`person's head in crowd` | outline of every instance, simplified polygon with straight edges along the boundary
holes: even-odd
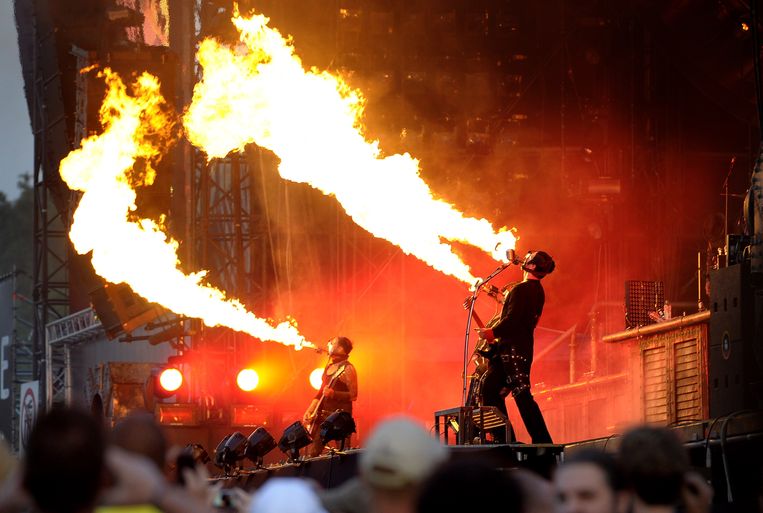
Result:
[[[613,455],[597,449],[582,449],[570,454],[556,470],[553,479],[558,513],[624,513],[627,502],[627,496],[621,468]]]
[[[440,467],[423,483],[417,502],[417,513],[440,513],[444,511],[490,511],[499,506],[501,513],[522,513],[525,501],[520,486],[506,471],[498,469],[483,461],[468,459],[450,461]]]
[[[267,480],[263,486],[256,490],[249,505],[248,513],[327,513],[323,507],[319,498],[317,484],[307,479],[296,477],[274,477]]]
[[[427,432],[423,426],[413,419],[401,416],[383,420],[371,433],[359,458],[359,474],[372,488],[388,490],[402,490],[420,484],[436,467],[447,459],[448,454],[444,446]]]
[[[618,453],[618,458],[624,474],[626,485],[633,494],[633,511],[649,511],[649,507],[675,506],[679,504],[686,476],[689,470],[688,454],[675,433],[668,428],[651,426],[640,426],[630,430],[622,437]]]
[[[42,513],[86,513],[94,508],[105,474],[106,435],[100,422],[89,413],[72,408],[55,408],[40,416],[32,430],[25,450],[22,484]]]
[[[18,463],[11,450],[8,444],[4,438],[0,438],[0,483],[6,480],[16,468]]]
[[[553,513],[555,504],[554,489],[552,483],[538,473],[534,471],[523,468],[518,468],[511,471],[510,476],[519,486],[523,499],[523,504],[522,513]]]
[[[143,455],[156,464],[157,468],[163,471],[165,467],[168,444],[164,433],[152,414],[148,412],[135,411],[117,423],[111,433],[111,441],[114,445],[132,453]]]
[[[367,512],[379,513],[389,511],[400,513],[412,512],[415,508],[415,500],[421,483],[432,473],[435,468],[447,459],[448,453],[444,446],[426,431],[420,423],[408,416],[394,416],[383,420],[374,428],[365,444],[364,451],[360,454],[358,464],[358,476],[333,489],[325,490],[321,495],[323,503],[327,509],[333,513],[344,513]]]

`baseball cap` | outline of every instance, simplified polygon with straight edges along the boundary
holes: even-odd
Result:
[[[421,482],[441,463],[447,459],[447,450],[441,443],[430,435],[416,420],[403,416],[397,416],[382,421],[371,434],[359,459],[359,473],[371,486],[388,489],[397,489]]]

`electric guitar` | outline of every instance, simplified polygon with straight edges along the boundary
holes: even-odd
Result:
[[[317,418],[323,403],[327,396],[322,395],[318,402],[308,423],[305,430],[313,436],[313,430],[315,427],[315,422]],[[333,385],[339,377],[344,371],[346,367],[347,363],[345,362],[342,366],[331,378],[324,388],[324,389],[333,389]]]
[[[475,353],[489,360],[496,354],[497,348],[497,343],[492,343],[483,337],[479,337],[474,350]],[[482,320],[474,309],[471,310],[472,318],[479,329],[491,328],[497,324],[500,320],[500,312],[493,317],[486,325]],[[463,305],[465,309],[469,309],[472,301],[472,297],[470,297],[465,300]]]

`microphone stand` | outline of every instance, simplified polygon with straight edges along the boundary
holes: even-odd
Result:
[[[467,370],[469,358],[469,342],[473,313],[477,297],[481,288],[510,266],[513,263],[517,262],[511,259],[509,262],[501,265],[497,268],[483,281],[478,281],[475,285],[473,293],[469,299],[469,312],[467,317],[467,321],[464,342],[463,364],[462,373],[462,396],[461,407],[466,407],[467,391]]]

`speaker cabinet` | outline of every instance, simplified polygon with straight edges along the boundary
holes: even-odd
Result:
[[[763,333],[761,329],[763,314],[763,289],[755,287],[748,262],[710,271],[710,307],[711,311],[709,365],[710,417],[720,417],[739,410],[763,408]]]
[[[130,333],[135,329],[157,318],[162,312],[161,308],[154,304],[147,301],[133,292],[128,285],[106,283],[90,292],[91,303],[109,339],[114,339],[125,333]]]

